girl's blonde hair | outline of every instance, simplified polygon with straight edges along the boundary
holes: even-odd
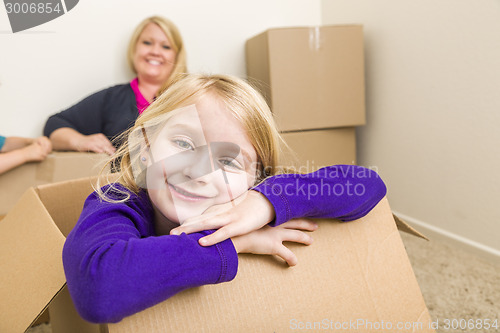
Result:
[[[127,56],[129,65],[133,72],[137,74],[133,61],[136,49],[137,43],[141,34],[148,24],[152,23],[157,25],[165,34],[170,42],[173,49],[176,53],[176,61],[175,66],[170,76],[160,89],[159,94],[174,82],[179,75],[187,72],[186,55],[182,37],[178,29],[173,22],[160,16],[153,16],[145,19],[136,27],[129,42]]]
[[[120,170],[116,181],[134,193],[138,193],[144,186],[142,181],[136,178],[145,168],[139,159],[140,151],[145,149],[143,140],[130,139],[136,135],[140,135],[146,126],[151,134],[151,128],[161,129],[171,111],[194,104],[203,96],[209,94],[222,101],[226,108],[243,126],[251,143],[255,149],[258,160],[257,171],[257,182],[261,181],[267,177],[283,172],[278,166],[281,148],[284,142],[279,133],[271,112],[263,97],[251,86],[245,81],[235,77],[226,75],[212,75],[190,74],[183,77],[174,83],[153,102],[139,117],[133,127],[123,134],[120,139],[124,143],[111,159],[120,161]],[[112,165],[112,160],[107,164]]]

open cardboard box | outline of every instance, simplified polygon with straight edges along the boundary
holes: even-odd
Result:
[[[96,180],[88,178],[41,186],[27,190],[17,204],[0,223],[0,332],[23,332],[49,306],[53,332],[167,332],[253,332],[258,331],[279,332],[310,328],[366,332],[377,330],[407,332],[433,332],[429,315],[403,245],[387,200],[383,199],[372,212],[362,219],[345,223],[329,220],[318,221],[320,228],[313,233],[314,242],[311,246],[289,245],[299,258],[299,265],[289,268],[282,261],[270,256],[240,255],[238,274],[233,281],[217,285],[209,285],[184,291],[158,305],[111,325],[95,325],[85,322],[77,316],[65,288],[65,278],[62,265],[61,253],[65,238],[76,222],[85,199],[92,190],[91,182]]]

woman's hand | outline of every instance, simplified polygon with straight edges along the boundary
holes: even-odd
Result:
[[[182,233],[191,233],[211,229],[218,229],[217,231],[200,239],[199,242],[201,246],[209,246],[223,241],[229,238],[246,234],[253,231],[261,228],[273,220],[275,216],[274,208],[264,195],[257,191],[249,190],[233,201],[228,203],[211,207],[200,216],[188,219],[180,226],[171,230],[170,234],[174,235],[178,235]]]
[[[107,153],[105,154],[112,155],[116,149],[105,135],[101,133],[97,133],[99,134],[85,135],[80,136],[77,142],[75,142],[75,146],[77,149],[77,151],[84,152]]]
[[[303,219],[292,220],[275,227],[264,226],[263,228],[251,232],[247,234],[231,238],[237,252],[240,253],[265,254],[278,256],[285,260],[289,266],[293,266],[297,264],[298,260],[295,254],[289,249],[282,244],[285,241],[295,242],[310,245],[313,241],[312,237],[300,230],[313,231],[317,229],[317,225],[311,221]]]
[[[73,129],[66,127],[61,127],[50,134],[50,139],[55,150],[65,150],[85,152],[106,153],[112,156],[116,149],[105,135],[101,133],[89,135],[84,135]]]

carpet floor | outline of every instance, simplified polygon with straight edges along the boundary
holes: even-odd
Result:
[[[441,242],[424,240],[401,232],[402,238],[432,320],[439,323],[438,332],[500,332],[500,267],[469,253],[450,245]],[[480,328],[481,323],[485,324],[487,319],[492,323],[497,322],[497,328]],[[465,322],[470,322],[472,328],[461,329],[460,325],[465,328]]]

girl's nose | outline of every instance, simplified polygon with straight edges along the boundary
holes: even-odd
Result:
[[[211,174],[214,170],[214,166],[208,149],[208,145],[203,147],[199,147],[196,149],[196,153],[191,156],[190,161],[185,161],[188,162],[185,166],[183,171],[184,175],[194,180],[202,181],[206,181],[206,177]]]

